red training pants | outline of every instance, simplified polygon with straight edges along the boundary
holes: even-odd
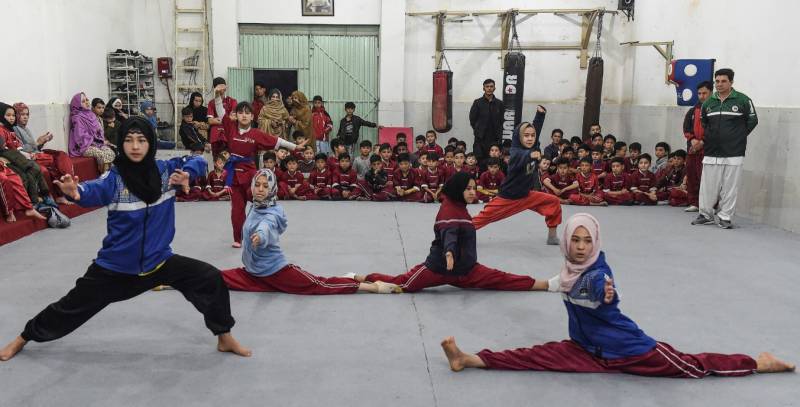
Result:
[[[436,273],[426,267],[424,263],[413,267],[406,273],[395,276],[376,273],[369,274],[365,277],[366,281],[374,282],[379,281],[396,284],[402,288],[404,292],[416,292],[425,288],[443,285],[450,285],[462,288],[513,291],[526,291],[531,289],[536,280],[529,276],[516,275],[487,267],[477,263],[471,271],[466,276],[447,276]]]
[[[703,166],[702,162],[704,158],[704,153],[702,152],[687,155],[686,168],[688,204],[699,207],[699,192]]]
[[[477,230],[489,224],[512,216],[525,210],[532,210],[544,216],[546,224],[550,228],[558,226],[562,221],[562,211],[559,198],[553,195],[531,190],[527,196],[519,199],[507,199],[500,196],[496,197],[486,204],[481,212],[473,218],[473,224]]]
[[[243,268],[237,268],[222,271],[223,280],[229,289],[242,291],[263,292],[280,292],[292,294],[313,295],[344,294],[351,294],[357,292],[360,283],[353,279],[340,277],[322,277],[313,275],[295,265],[289,264],[274,274],[264,277],[253,276]]]

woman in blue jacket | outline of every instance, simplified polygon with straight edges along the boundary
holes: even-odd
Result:
[[[189,178],[205,174],[205,161],[200,157],[175,158],[168,161],[155,160],[157,141],[152,126],[142,117],[130,117],[120,128],[117,145],[121,146],[123,153],[118,155],[111,170],[98,179],[78,184],[78,178],[67,175],[55,182],[67,198],[84,207],[108,206],[107,234],[95,260],[69,293],[58,301],[48,306],[27,323],[22,333],[0,351],[0,360],[5,361],[10,359],[23,348],[28,341],[45,342],[61,338],[76,329],[109,304],[129,299],[160,285],[169,285],[180,291],[204,316],[206,325],[218,339],[218,350],[249,357],[251,352],[239,344],[229,333],[235,322],[230,311],[229,294],[218,269],[204,262],[174,254],[170,247],[175,231],[175,188],[188,187]]]
[[[657,341],[647,335],[618,308],[619,298],[613,283],[613,275],[601,250],[599,223],[591,214],[580,213],[573,216],[567,221],[561,243],[565,263],[558,277],[551,280],[551,291],[560,291],[569,317],[569,340],[498,352],[485,349],[476,354],[463,353],[457,346],[453,337],[446,338],[441,344],[453,371],[471,368],[600,373],[624,373],[647,376],[693,378],[702,378],[709,375],[724,376],[745,376],[756,372],[768,373],[794,370],[794,365],[784,362],[764,351],[755,360],[748,355],[707,353],[693,354],[682,353],[666,343]]]

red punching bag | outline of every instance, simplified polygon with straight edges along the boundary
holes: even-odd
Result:
[[[432,125],[434,130],[440,133],[448,132],[452,127],[452,71],[446,70],[438,70],[433,73],[432,121]]]

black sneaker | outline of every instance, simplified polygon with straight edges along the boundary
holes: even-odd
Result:
[[[710,219],[701,214],[700,213],[691,223],[691,225],[706,225],[715,223],[714,219]]]
[[[732,221],[720,219],[718,225],[720,228],[725,229],[731,229],[734,227],[733,226],[731,222]]]

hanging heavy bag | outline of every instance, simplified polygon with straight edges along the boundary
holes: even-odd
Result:
[[[40,212],[47,219],[47,223],[49,227],[54,228],[66,228],[70,226],[71,222],[70,218],[65,215],[56,208],[54,207],[44,207]]]
[[[503,139],[511,139],[515,128],[521,123],[522,116],[524,89],[525,63],[525,56],[519,52],[510,52],[505,55],[504,64],[503,89],[503,96],[502,100],[504,105],[503,124]]]
[[[452,79],[453,75],[452,71],[446,70],[438,70],[433,72],[433,86],[432,109],[432,126],[434,130],[440,133],[448,132],[452,127]]]
[[[602,98],[603,70],[603,59],[600,57],[592,57],[589,61],[586,86],[584,111],[583,118],[582,131],[581,135],[583,140],[586,141],[589,139],[589,131],[592,124],[599,123],[600,110]]]

